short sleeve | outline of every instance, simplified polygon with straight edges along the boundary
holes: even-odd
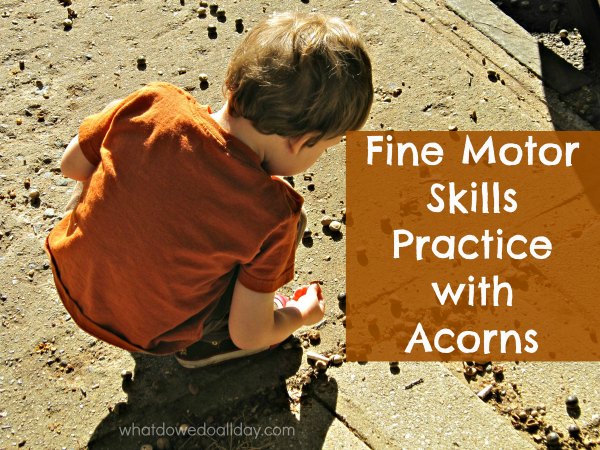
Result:
[[[294,278],[294,265],[298,224],[300,213],[298,212],[280,223],[278,227],[272,231],[264,242],[259,253],[251,262],[242,266],[237,279],[246,287],[257,292],[274,292]]]
[[[113,121],[115,115],[122,105],[125,100],[123,100],[110,105],[102,111],[96,114],[91,115],[85,118],[79,128],[79,145],[84,155],[92,165],[98,165],[101,159],[100,154],[102,143]]]

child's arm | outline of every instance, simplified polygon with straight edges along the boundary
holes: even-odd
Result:
[[[61,171],[64,176],[70,178],[80,181],[84,181],[91,177],[96,168],[97,167],[90,163],[83,153],[79,145],[78,135],[76,135],[69,144],[61,160]]]
[[[97,167],[90,163],[81,150],[79,143],[78,134],[71,141],[67,147],[61,161],[61,171],[64,176],[80,181],[84,181],[90,178]],[[117,99],[108,104],[101,112],[105,112],[123,100],[121,99]]]
[[[320,288],[316,283],[302,289],[302,295],[296,301],[281,309],[273,311],[274,293],[261,293],[250,290],[238,281],[234,290],[229,320],[229,330],[232,341],[238,347],[244,349],[255,349],[275,344],[281,342],[302,325],[307,325],[315,323],[322,319],[324,312],[323,300],[320,294]]]

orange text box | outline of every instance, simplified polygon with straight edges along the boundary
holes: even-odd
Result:
[[[347,353],[349,360],[540,360],[583,361],[600,360],[600,140],[599,132],[365,132],[350,132],[347,137]]]

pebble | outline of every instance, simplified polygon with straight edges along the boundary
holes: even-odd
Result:
[[[323,216],[321,220],[321,224],[324,226],[329,226],[330,224],[334,219],[329,216]]]
[[[329,224],[328,227],[331,231],[336,232],[336,233],[340,231],[342,227],[342,223],[336,220],[332,220]]]
[[[581,430],[580,429],[576,424],[572,424],[568,426],[568,431],[570,436],[575,437],[579,435]]]
[[[33,201],[38,200],[40,197],[40,193],[38,189],[31,189],[28,194],[29,198]],[[44,214],[46,214],[45,212]]]
[[[492,386],[491,384],[486,386],[477,393],[477,395],[480,399],[484,400],[490,395],[492,391],[493,385]]]
[[[67,18],[68,19],[64,19],[63,24],[64,28],[66,29],[70,29],[73,25],[73,21],[71,19]]]
[[[181,75],[186,73],[187,71],[187,69],[183,67],[181,67],[177,69],[178,74]]]
[[[346,292],[340,292],[337,297],[338,301],[341,302],[345,302],[346,300]]]
[[[24,60],[20,60],[19,63],[19,68],[21,71],[25,69],[25,62]]]
[[[21,118],[17,118],[16,120],[16,124],[19,125],[23,124],[22,123],[22,119]]]
[[[199,76],[199,80],[201,83],[208,82],[208,75],[205,73],[200,73]]]
[[[221,8],[218,8],[216,12],[217,17],[221,18],[225,17],[226,13],[225,9]]]
[[[205,7],[200,7],[197,9],[197,13],[199,17],[204,18],[207,16],[207,11]]]
[[[52,208],[48,208],[44,211],[43,216],[46,218],[51,218],[55,216],[55,210]]]
[[[138,66],[142,66],[146,65],[146,57],[142,55],[139,55],[137,59],[137,64]]]
[[[140,448],[140,450],[153,450],[153,446],[150,444],[143,444]]]
[[[169,442],[168,438],[165,437],[161,437],[157,439],[156,444],[158,450],[167,450],[171,448],[170,442]]]
[[[488,79],[493,82],[497,82],[500,78],[499,73],[492,69],[488,69],[487,72]]]
[[[200,390],[198,386],[194,383],[189,383],[188,385],[188,389],[191,394],[195,396],[199,393]]]
[[[458,131],[458,127],[459,126],[452,124],[448,126],[448,130],[451,131]]]
[[[565,39],[568,37],[568,30],[564,29],[561,29],[559,32],[559,34],[560,38]]]

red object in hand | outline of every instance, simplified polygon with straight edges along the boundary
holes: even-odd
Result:
[[[315,285],[317,289],[317,296],[319,300],[323,300],[323,298],[321,288],[319,283],[312,283],[311,285],[307,286],[303,286],[299,288],[294,292],[293,299],[296,300],[305,295],[307,291],[310,286]]]

